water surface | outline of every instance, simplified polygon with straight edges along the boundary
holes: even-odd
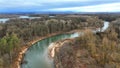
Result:
[[[36,17],[24,16],[19,16],[19,18],[24,19],[33,19],[42,18],[40,17]]]
[[[0,23],[4,23],[10,19],[8,18],[0,18]]]

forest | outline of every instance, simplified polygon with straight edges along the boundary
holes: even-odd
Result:
[[[90,51],[89,55],[90,54],[89,56],[94,57],[97,63],[99,63],[98,65],[104,66],[105,63],[108,62],[111,64],[110,62],[119,62],[119,46],[116,45],[120,42],[120,22],[119,16],[110,15],[112,16],[106,15],[105,17],[105,15],[100,16],[98,15],[90,15],[88,14],[84,15],[56,15],[56,16],[51,18],[45,15],[38,19],[22,19],[14,18],[16,19],[11,19],[5,23],[0,23],[0,68],[12,68],[13,63],[17,57],[20,50],[23,46],[28,46],[27,42],[28,43],[31,41],[36,39],[37,38],[43,37],[50,34],[54,33],[63,32],[68,32],[74,30],[80,30],[91,29],[91,28],[95,29],[103,26],[103,22],[106,20],[105,18],[107,17],[107,19],[109,18],[110,24],[112,26],[104,33],[96,33],[96,36],[89,32],[91,31],[86,31],[87,33],[83,36],[75,40],[77,41],[73,44],[78,44],[82,43],[84,45],[80,45],[80,48],[85,48]],[[117,57],[112,59],[114,60],[108,60],[110,59],[106,56],[110,54],[107,52],[110,52],[111,54],[116,56]],[[96,57],[97,54],[100,57]],[[71,68],[72,67],[68,67],[66,68]],[[95,50],[100,49],[97,51]],[[94,40],[98,39],[97,40],[97,41]],[[15,16],[17,15],[12,15]],[[87,42],[86,40],[87,38]],[[63,67],[65,68],[67,67]],[[81,42],[82,41],[84,42]],[[91,44],[88,44],[89,43]],[[99,46],[100,45],[102,46]],[[79,49],[79,46],[78,47]]]
[[[112,21],[111,23],[110,21],[110,25],[108,29],[104,32],[98,32],[94,34],[90,29],[86,29],[84,32],[84,35],[73,39],[71,40],[70,38],[70,41],[66,42],[62,45],[61,44],[62,48],[61,46],[58,51],[56,48],[56,54],[54,58],[55,60],[54,59],[55,64],[55,68],[119,68],[120,66],[120,58],[119,60],[120,54],[120,20],[118,17],[117,19]]]

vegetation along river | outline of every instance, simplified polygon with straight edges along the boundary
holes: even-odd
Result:
[[[56,41],[58,41],[64,39],[78,37],[79,35],[79,33],[74,33],[70,34],[62,34],[50,37],[39,41],[29,48],[24,55],[22,63],[20,66],[22,67],[20,68],[53,68],[54,67],[53,60],[48,57],[48,52],[47,54],[48,47],[50,44]],[[109,26],[109,22],[104,22],[104,26],[102,27],[101,31],[105,31]],[[95,32],[99,31],[99,29],[97,30],[93,30],[93,32]]]

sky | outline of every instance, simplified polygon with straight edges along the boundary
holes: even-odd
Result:
[[[120,0],[0,0],[0,12],[42,12],[40,11],[45,12],[53,12],[51,11],[58,12],[64,12],[68,11],[77,12],[120,12]]]

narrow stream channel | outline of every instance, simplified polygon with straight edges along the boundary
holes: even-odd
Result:
[[[79,33],[74,33],[72,34],[63,34],[50,37],[37,42],[38,43],[36,43],[27,50],[23,58],[23,63],[21,64],[21,68],[53,68],[53,63],[52,59],[49,59],[48,57],[47,50],[49,45],[54,42],[60,40],[68,38],[72,38],[80,36],[79,35]],[[102,27],[102,31],[105,31],[109,26],[109,22],[104,22],[104,26]],[[100,30],[95,30],[95,32],[99,31]]]

